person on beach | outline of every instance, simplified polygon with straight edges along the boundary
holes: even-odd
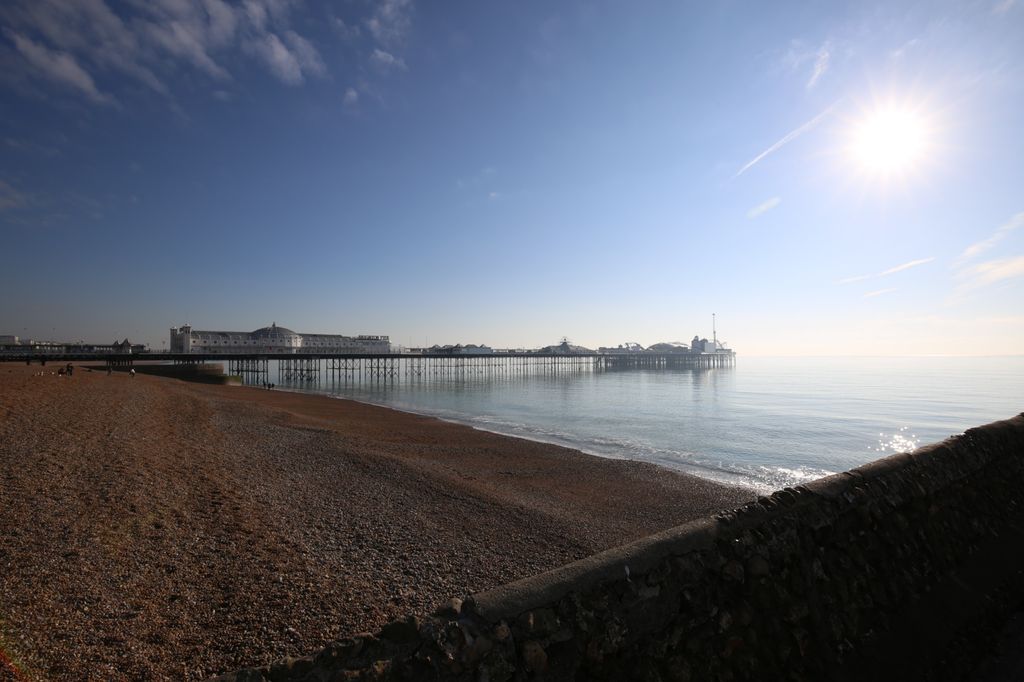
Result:
[[[134,377],[136,373],[134,369],[135,368],[131,368],[129,373],[131,377]]]

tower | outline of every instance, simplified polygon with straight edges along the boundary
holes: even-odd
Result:
[[[715,316],[714,312],[713,314],[713,350],[717,351],[718,347],[717,342],[717,336],[715,324],[716,323]]]

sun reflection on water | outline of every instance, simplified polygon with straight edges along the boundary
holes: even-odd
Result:
[[[920,440],[914,433],[907,433],[909,427],[904,426],[899,428],[896,432],[890,435],[884,433],[880,433],[877,447],[868,447],[869,450],[881,453],[892,453],[911,452],[919,446]]]

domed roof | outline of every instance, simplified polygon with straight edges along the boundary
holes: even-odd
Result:
[[[277,326],[275,322],[271,326],[258,329],[252,333],[253,336],[259,338],[275,338],[298,335],[297,333],[287,328]]]

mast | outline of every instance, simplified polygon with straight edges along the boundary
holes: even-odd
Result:
[[[717,351],[717,335],[715,325],[715,315],[713,312],[713,340],[714,344],[713,348]]]

